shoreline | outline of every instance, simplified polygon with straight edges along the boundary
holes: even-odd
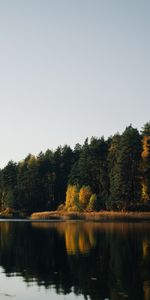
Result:
[[[73,220],[101,222],[122,222],[120,221],[128,222],[132,222],[149,221],[150,223],[150,212],[116,212],[112,211],[108,212],[104,211],[100,212],[91,212],[89,213],[85,212],[81,213],[77,212],[61,212],[55,211],[47,212],[49,211],[45,212],[36,212],[31,214],[30,219],[30,220],[35,221],[33,220],[54,221],[69,221]]]
[[[0,221],[20,221],[31,222],[35,222],[40,221],[38,222],[66,221],[70,221],[101,222],[140,222],[145,221],[150,222],[150,212],[120,212],[112,211],[90,212],[73,212],[51,211],[46,211],[44,212],[35,212],[28,216],[26,215],[22,215],[22,214],[18,212],[18,214],[13,214],[13,212],[7,214],[2,212],[0,214]]]

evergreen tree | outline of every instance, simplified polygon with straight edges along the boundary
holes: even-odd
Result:
[[[12,161],[11,160],[1,172],[1,208],[3,209],[7,207],[16,208],[16,197],[17,179],[17,164]]]
[[[142,162],[141,166],[142,172],[142,199],[145,201],[149,201],[150,199],[150,121],[143,126],[142,133],[142,147],[143,145],[142,154]]]
[[[117,153],[117,158],[111,173],[112,178],[111,183],[111,197],[118,207],[122,208],[126,208],[129,204],[134,203],[140,201],[141,197],[141,188],[140,175],[140,171],[139,167],[141,159],[141,139],[138,131],[130,125],[124,132],[121,137],[120,142]]]
[[[90,142],[89,144],[88,139],[86,139],[82,148],[80,151],[79,159],[74,163],[73,167],[69,176],[69,183],[72,184],[79,184],[80,187],[84,185],[86,186],[90,186],[93,192],[97,194],[102,198],[108,194],[109,192],[108,174],[107,169],[107,155],[108,147],[107,142],[105,142],[103,137],[99,139],[92,137]]]
[[[54,195],[55,203],[55,207],[56,209],[58,205],[65,202],[66,193],[68,180],[71,169],[73,165],[74,159],[73,151],[72,150],[69,146],[65,145],[64,147],[58,147],[54,153],[54,168],[55,176]]]
[[[116,172],[117,162],[119,150],[120,141],[121,137],[119,134],[115,134],[111,139],[108,154],[108,158],[107,156],[108,161],[108,165],[109,183],[109,196],[106,200],[106,206],[108,209],[112,209],[114,205],[115,199],[113,199],[113,195],[115,194],[115,180],[116,180],[115,176]]]

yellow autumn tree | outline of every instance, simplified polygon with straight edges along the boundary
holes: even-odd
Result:
[[[92,194],[89,200],[88,207],[87,205],[87,209],[90,213],[90,211],[96,211],[97,207],[97,198],[96,194]]]
[[[78,203],[79,203],[78,199],[79,191],[78,186],[74,185],[69,185],[67,189],[66,196],[66,201],[65,205],[67,210],[75,211],[78,210]]]
[[[90,198],[92,194],[91,188],[88,186],[82,186],[79,192],[79,204],[81,208],[82,209],[84,210],[88,206]]]

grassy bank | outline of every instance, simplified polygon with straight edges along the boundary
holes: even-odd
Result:
[[[125,221],[150,221],[150,212],[108,212],[104,211],[100,212],[81,213],[77,212],[67,212],[51,211],[47,211],[45,212],[37,212],[33,213],[30,217],[31,220],[81,220],[90,221],[105,222],[109,222],[116,221],[114,222]]]
[[[33,220],[58,220],[62,221],[71,220],[83,220],[87,221],[104,222],[122,222],[120,221],[128,222],[132,222],[149,221],[150,223],[150,212],[117,212],[111,211],[91,212],[73,212],[55,211],[35,212],[30,215],[32,216],[27,216],[20,212],[9,209],[5,209],[7,210],[0,212],[0,218],[8,219],[9,218],[14,219],[12,218],[19,219],[25,218],[32,221]]]

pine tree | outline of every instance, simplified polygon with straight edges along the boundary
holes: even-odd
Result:
[[[121,137],[119,146],[117,150],[117,156],[116,161],[113,167],[113,170],[111,174],[112,178],[111,187],[111,195],[113,200],[119,208],[126,208],[130,204],[141,200],[141,195],[140,172],[139,166],[141,158],[141,139],[138,131],[130,125],[124,132]]]
[[[142,129],[142,144],[143,148],[142,155],[142,162],[141,166],[142,172],[142,199],[145,201],[149,201],[150,199],[150,122],[149,122],[145,124]]]

